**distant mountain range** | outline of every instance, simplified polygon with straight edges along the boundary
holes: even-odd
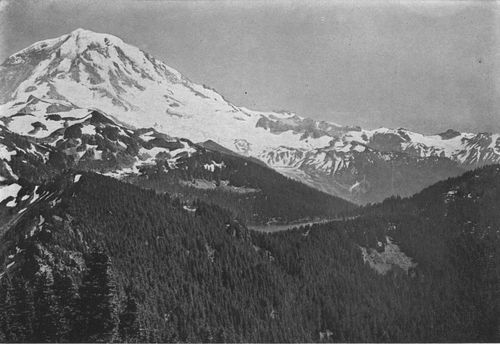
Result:
[[[441,179],[459,174],[469,169],[500,162],[500,135],[489,133],[462,133],[451,130],[435,135],[424,135],[400,128],[368,130],[305,118],[289,112],[264,112],[251,110],[233,105],[213,89],[193,83],[177,71],[137,48],[127,44],[115,36],[78,29],[69,34],[36,43],[10,56],[0,67],[0,120],[5,128],[14,133],[35,138],[38,142],[55,141],[62,128],[71,127],[78,133],[89,134],[93,129],[88,126],[89,114],[95,110],[127,129],[153,128],[142,133],[152,139],[162,140],[162,133],[200,143],[210,140],[220,146],[242,155],[258,159],[283,174],[326,192],[361,204],[380,201],[391,195],[410,195]],[[77,160],[93,158],[98,160],[104,152],[93,142],[65,149]],[[189,147],[177,141],[177,153],[189,154]],[[135,168],[130,165],[119,173],[133,173]],[[147,152],[152,160],[162,149]],[[125,141],[124,151],[130,150]]]

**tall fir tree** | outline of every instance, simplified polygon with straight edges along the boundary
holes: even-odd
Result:
[[[41,273],[36,277],[34,289],[34,313],[35,317],[33,327],[34,325],[34,339],[41,342],[52,342],[57,340],[58,322],[56,299],[53,292],[52,285],[52,277],[46,273]]]
[[[64,271],[54,271],[54,292],[57,302],[59,318],[58,319],[58,340],[65,342],[78,340],[78,330],[80,326],[79,322],[77,321],[80,317],[79,298],[78,290],[70,276]]]
[[[34,306],[33,297],[31,291],[27,286],[27,283],[19,276],[16,275],[11,277],[7,276],[5,300],[5,307],[4,324],[2,324],[5,336],[8,342],[21,342],[32,341],[34,338],[33,334]]]
[[[136,299],[128,292],[123,310],[120,314],[119,319],[119,339],[124,342],[133,342],[137,341],[139,336],[139,332],[138,309]]]
[[[83,278],[80,290],[81,301],[82,331],[80,340],[84,341],[107,342],[114,340],[118,319],[117,315],[116,294],[116,288],[111,273],[111,263],[109,258],[105,253],[95,248],[85,259],[87,270]]]

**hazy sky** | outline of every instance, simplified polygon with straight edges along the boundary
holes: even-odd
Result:
[[[398,2],[352,1],[143,1],[0,0],[0,61],[36,41],[63,35],[78,27],[113,34],[157,57],[195,82],[213,87],[235,104],[259,110],[289,110],[304,116],[373,128],[382,126],[399,127],[434,133],[450,128],[471,131],[500,131],[500,48],[500,12],[497,3],[490,1],[426,1]]]

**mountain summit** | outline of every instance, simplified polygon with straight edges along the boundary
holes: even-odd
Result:
[[[9,57],[2,65],[0,72],[0,79],[3,85],[0,93],[2,102],[25,100],[31,95],[41,99],[49,98],[67,101],[81,108],[97,108],[132,126],[141,127],[153,126],[197,141],[203,141],[209,138],[232,149],[236,149],[234,139],[238,139],[240,150],[249,150],[249,145],[244,143],[258,135],[267,141],[274,136],[266,135],[266,129],[255,130],[262,114],[237,107],[227,101],[212,89],[192,83],[178,72],[139,49],[125,43],[117,37],[81,29],[77,29],[69,34],[58,38],[39,42]],[[300,141],[300,134],[285,140],[282,136],[258,148],[269,145],[274,147],[284,144],[300,148],[320,147],[328,144],[330,138],[319,138],[307,143]],[[275,118],[298,125],[303,119],[288,113],[269,113]],[[259,140],[252,144],[257,145]]]
[[[10,130],[24,135],[30,133],[39,138],[52,134],[46,115],[70,109],[96,109],[106,114],[117,122],[132,128],[151,127],[158,131],[197,142],[212,141],[238,153],[260,159],[280,172],[327,192],[344,197],[359,203],[378,201],[392,194],[409,195],[440,179],[459,174],[467,169],[500,161],[500,135],[490,134],[452,133],[427,136],[404,129],[388,129],[364,130],[358,127],[346,127],[326,121],[317,121],[286,112],[267,112],[255,111],[233,105],[211,88],[193,83],[178,72],[150,55],[112,35],[78,29],[61,37],[38,42],[10,56],[0,67],[0,117],[11,119],[2,121]],[[18,113],[34,115],[30,123],[25,115],[22,123],[11,118]],[[33,99],[41,100],[35,105]],[[33,126],[42,129],[33,131]]]

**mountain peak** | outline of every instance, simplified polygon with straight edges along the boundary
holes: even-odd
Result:
[[[126,44],[119,38],[109,34],[99,33],[81,28],[79,28],[67,34],[60,45],[57,44],[53,47],[60,49],[61,55],[65,55],[72,57],[82,54],[89,49],[104,49],[110,46],[123,46]]]
[[[82,28],[78,28],[68,33],[70,34],[64,35],[68,38],[74,38],[77,40],[95,41],[103,44],[105,39],[108,42],[112,42],[116,44],[124,44],[123,40],[116,36],[106,33],[102,33],[96,32]],[[60,36],[63,37],[65,36]]]
[[[82,28],[78,28],[72,31],[71,31],[69,35],[73,36],[77,36],[83,34],[97,34],[96,32]]]
[[[75,40],[96,41],[100,41],[107,37],[112,37],[114,40],[118,40],[119,38],[114,36],[102,33],[98,33],[93,31],[81,28],[77,28],[69,33],[70,34],[64,35],[66,36],[68,40],[74,39]]]
[[[60,54],[64,55],[75,56],[82,53],[91,46],[96,47],[104,47],[112,45],[122,46],[126,44],[119,38],[110,34],[100,33],[81,28],[77,28],[69,33],[58,37],[39,41],[11,55],[3,64],[19,64],[28,62],[34,64],[41,59],[46,59],[48,55],[60,49]]]
[[[9,57],[2,65],[5,69],[0,72],[0,79],[5,75],[5,82],[0,89],[0,103],[33,95],[39,98],[55,98],[79,103],[84,107],[94,107],[97,100],[103,100],[108,106],[103,109],[107,112],[128,111],[142,107],[130,102],[131,97],[148,88],[154,88],[161,100],[166,93],[165,86],[171,83],[183,82],[182,75],[134,46],[127,44],[119,38],[110,34],[94,32],[83,28],[79,28],[59,37],[37,42]],[[9,72],[10,67],[15,69],[16,73]]]

